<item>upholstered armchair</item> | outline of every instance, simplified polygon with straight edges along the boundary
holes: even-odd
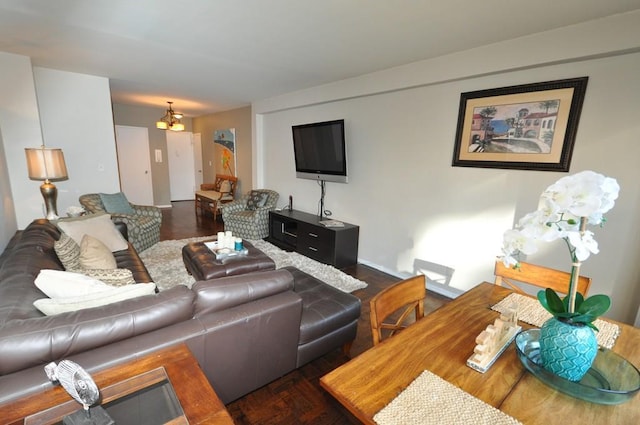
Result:
[[[263,239],[269,235],[269,211],[275,209],[279,194],[272,190],[263,189],[259,190],[253,190],[243,196],[237,200],[220,206],[224,223],[224,227],[225,231],[230,231],[236,236],[245,239],[254,240]]]
[[[122,194],[125,205],[121,210],[129,210],[128,213],[120,212],[111,212],[118,209],[106,208],[100,194],[94,193],[81,195],[79,199],[80,204],[84,207],[87,212],[92,213],[104,212],[110,214],[114,223],[124,223],[127,227],[128,239],[137,251],[139,253],[159,242],[160,238],[160,229],[162,218],[162,214],[159,208],[154,206],[146,206],[133,204],[127,201]],[[113,196],[117,194],[105,196]]]

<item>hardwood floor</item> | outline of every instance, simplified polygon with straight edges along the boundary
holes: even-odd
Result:
[[[242,425],[308,424],[356,424],[361,423],[320,387],[319,378],[349,360],[339,349],[330,353],[231,403],[226,406],[236,423]],[[216,223],[210,215],[202,217],[195,215],[193,201],[172,202],[172,208],[163,209],[163,221],[161,231],[162,240],[212,235],[224,228],[220,218]],[[353,293],[362,300],[362,310],[358,326],[358,333],[351,350],[351,356],[356,356],[373,346],[369,322],[369,300],[382,289],[397,281],[397,278],[364,265],[359,264],[343,269],[344,272],[368,283],[368,287]],[[446,297],[429,292],[425,301],[425,315],[449,301]]]

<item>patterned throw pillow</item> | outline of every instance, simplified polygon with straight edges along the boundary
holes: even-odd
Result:
[[[78,272],[112,286],[118,287],[136,283],[131,270],[116,268],[114,269],[83,269],[78,271]]]
[[[263,207],[266,203],[268,195],[267,193],[260,191],[252,190],[247,200],[246,207],[247,210],[255,210],[258,208]]]
[[[80,247],[70,236],[63,232],[62,232],[59,240],[54,243],[54,249],[61,263],[62,263],[66,271],[75,271],[81,268],[80,263]]]

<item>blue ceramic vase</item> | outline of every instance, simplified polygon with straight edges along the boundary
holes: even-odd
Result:
[[[574,325],[559,320],[554,317],[543,323],[540,334],[540,353],[542,364],[544,368],[559,376],[574,382],[580,381],[590,368],[596,356],[598,348],[597,340],[594,331],[586,325]]]

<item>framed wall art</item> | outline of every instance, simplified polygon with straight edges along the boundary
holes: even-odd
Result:
[[[231,128],[227,129],[214,131],[214,158],[216,162],[216,173],[225,175],[236,176],[236,157],[235,128]]]
[[[588,77],[575,78],[462,93],[460,103],[452,166],[552,171],[569,171],[570,164],[580,115],[588,81]]]

